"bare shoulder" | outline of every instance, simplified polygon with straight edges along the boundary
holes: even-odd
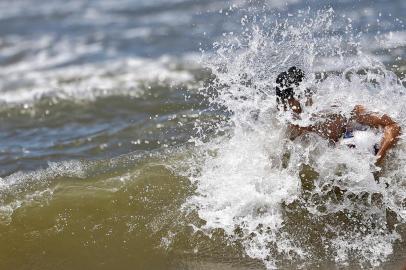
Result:
[[[352,113],[356,115],[360,115],[366,113],[366,109],[363,105],[357,104],[359,105],[355,105],[353,110]]]

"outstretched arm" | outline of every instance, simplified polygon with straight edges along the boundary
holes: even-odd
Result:
[[[380,147],[378,153],[375,155],[378,157],[377,164],[380,164],[383,160],[387,152],[396,142],[401,130],[399,125],[387,115],[378,115],[373,113],[367,112],[365,108],[360,105],[354,107],[353,113],[355,120],[362,124],[368,125],[375,128],[383,127],[384,131],[383,137],[380,143]]]

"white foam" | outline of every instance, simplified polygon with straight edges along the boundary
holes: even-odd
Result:
[[[362,41],[362,45],[366,47],[367,48],[375,50],[382,49],[395,49],[401,47],[405,47],[406,45],[406,31],[391,31],[386,33],[375,35],[377,36],[369,37],[365,37]]]
[[[216,229],[221,229],[230,237],[230,241],[240,241],[250,257],[262,260],[268,269],[278,267],[278,256],[305,262],[318,256],[314,246],[319,240],[324,244],[317,249],[325,249],[328,258],[336,260],[340,264],[346,264],[355,251],[361,265],[376,266],[392,253],[392,243],[400,236],[386,227],[386,209],[390,209],[397,214],[399,222],[405,222],[401,201],[405,199],[404,184],[400,183],[406,174],[402,166],[391,166],[377,183],[374,176],[376,158],[371,152],[364,155],[354,155],[348,147],[331,147],[327,141],[316,135],[311,135],[291,141],[286,137],[286,122],[293,122],[300,125],[309,125],[316,121],[315,116],[327,111],[344,113],[347,117],[356,104],[363,104],[368,110],[386,113],[405,127],[405,89],[393,73],[389,71],[376,59],[362,52],[354,37],[341,36],[336,44],[343,44],[347,37],[352,42],[350,47],[330,47],[327,33],[335,19],[332,10],[317,12],[301,22],[281,22],[272,26],[254,26],[248,38],[239,37],[217,44],[217,54],[205,61],[219,80],[212,87],[220,86],[218,96],[212,97],[213,102],[226,107],[231,113],[224,137],[205,143],[196,140],[205,160],[198,175],[195,169],[190,173],[197,187],[196,192],[185,205],[196,211],[206,225],[195,228],[209,234]],[[276,75],[291,65],[299,66],[306,72],[307,76],[302,88],[309,87],[316,89],[313,106],[305,108],[301,120],[294,120],[289,113],[277,112],[273,87]],[[302,222],[303,227],[290,228],[286,224],[292,221],[287,218],[287,208],[296,204],[301,205],[305,210],[289,210],[296,213],[298,219],[310,214],[309,220],[322,221],[317,232],[317,242],[304,242],[290,231],[307,230],[306,223]],[[338,52],[342,61],[337,68],[343,70],[340,75],[331,75],[323,81],[316,81],[313,72],[318,69],[319,57],[336,57]],[[314,181],[314,189],[309,190],[310,197],[303,196],[301,184],[302,167],[306,163],[318,173]],[[401,164],[406,154],[405,144],[401,142],[394,151],[395,157],[388,157],[388,164]],[[341,213],[350,213],[358,221],[347,227],[335,223],[336,218],[328,218]],[[342,200],[330,198],[333,185],[346,192]],[[371,194],[381,194],[381,206],[372,206]],[[362,194],[369,194],[369,204],[362,203]],[[371,221],[371,215],[378,218]],[[265,28],[267,32],[263,33],[261,27]],[[330,61],[332,68],[336,63]]]
[[[154,60],[138,58],[131,58],[122,60],[110,61],[106,63],[77,65],[58,68],[44,69],[43,68],[68,61],[72,57],[67,54],[48,61],[49,56],[43,57],[38,55],[39,59],[27,62],[27,61],[11,67],[0,70],[0,76],[3,80],[0,83],[0,102],[9,103],[31,103],[44,97],[54,97],[66,99],[81,100],[92,100],[101,96],[119,95],[138,96],[142,95],[144,90],[141,86],[147,84],[170,85],[175,85],[192,81],[194,78],[190,71],[177,69],[175,60],[167,56]],[[85,53],[89,53],[88,49]]]

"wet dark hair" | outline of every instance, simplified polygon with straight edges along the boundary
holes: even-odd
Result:
[[[276,79],[276,83],[277,85],[275,89],[276,91],[277,101],[278,103],[282,101],[284,103],[289,99],[293,98],[295,93],[294,92],[294,87],[300,86],[299,85],[301,81],[302,83],[304,76],[304,72],[300,69],[294,66],[293,66],[288,69],[288,70],[283,72],[278,75]]]

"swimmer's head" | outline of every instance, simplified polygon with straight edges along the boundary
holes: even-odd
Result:
[[[275,89],[276,91],[277,101],[278,103],[283,102],[281,103],[286,103],[287,100],[292,99],[294,98],[295,92],[294,93],[295,88],[299,86],[299,85],[302,81],[304,77],[304,72],[300,69],[294,66],[293,66],[288,69],[288,70],[283,72],[278,75],[276,79],[276,83],[277,85]]]
[[[300,69],[292,65],[288,70],[281,73],[277,76],[276,83],[276,89],[275,87],[277,100],[278,105],[282,105],[284,110],[291,109],[296,113],[301,113],[302,109],[299,101],[295,97],[295,90],[304,79],[304,72]]]

